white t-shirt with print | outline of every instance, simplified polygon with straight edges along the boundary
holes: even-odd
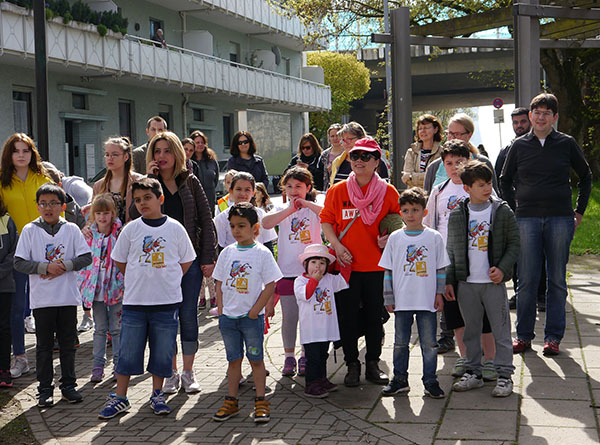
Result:
[[[123,304],[148,306],[157,305],[175,304],[182,301],[181,280],[183,275],[180,264],[193,261],[197,256],[185,228],[175,219],[168,217],[162,225],[155,227],[148,225],[140,218],[131,222],[124,227],[111,253],[111,258],[115,261],[127,264],[124,279],[124,289]]]
[[[286,277],[296,277],[300,275],[304,272],[304,268],[298,260],[298,255],[304,252],[306,246],[312,244],[322,244],[320,220],[319,216],[311,210],[307,208],[301,208],[283,220],[278,225],[279,229],[278,240],[278,264],[285,278]],[[271,212],[278,212],[288,207],[286,206],[279,206]]]
[[[230,225],[228,217],[231,206],[216,216],[215,215],[214,222],[217,234],[218,244],[223,248],[235,243],[235,240],[231,232]],[[267,230],[262,227],[262,220],[265,214],[263,210],[257,207],[255,207],[258,214],[258,219],[261,226],[260,228],[259,235],[256,239],[256,241],[262,244],[277,239],[277,232],[273,229],[269,229]]]
[[[300,344],[304,344],[329,341],[338,341],[340,337],[334,294],[349,287],[341,274],[335,275],[327,273],[319,282],[314,293],[309,300],[306,299],[306,287],[310,279],[304,275],[297,277],[294,282],[294,292],[298,303],[299,315],[299,322]]]
[[[490,203],[487,208],[481,211],[474,211],[469,207],[468,242],[469,275],[466,282],[473,283],[488,283],[492,282],[489,276],[489,270],[488,245],[492,206]]]
[[[223,314],[229,317],[236,318],[245,316],[257,301],[266,284],[279,280],[282,275],[269,249],[259,243],[255,243],[252,248],[244,247],[239,248],[236,243],[227,246],[220,254],[213,272],[213,278],[221,282],[221,288],[223,296]],[[259,314],[265,313],[263,308]]]
[[[103,283],[106,275],[107,267],[107,259],[108,243],[111,237],[107,236],[103,236],[101,244],[100,261],[100,266],[98,272],[96,292],[94,297],[94,301],[104,302],[104,295],[103,295],[101,283]]]
[[[91,251],[80,230],[74,223],[63,224],[54,236],[49,234],[42,228],[33,223],[27,224],[21,232],[14,255],[28,261],[43,262],[51,262],[59,260],[65,261],[73,259]],[[77,271],[69,271],[50,280],[42,279],[40,275],[35,274],[29,275],[30,295],[30,305],[31,309],[62,306],[79,306],[82,300],[76,280]]]
[[[382,255],[379,266],[392,271],[395,311],[419,310],[435,312],[434,304],[437,287],[436,271],[449,265],[450,261],[441,234],[435,230],[426,227],[421,234],[414,236],[407,235],[403,229],[393,232],[390,236]]]
[[[451,180],[448,183],[440,193],[437,198],[437,222],[436,227],[441,234],[445,243],[447,239],[448,223],[450,214],[454,209],[458,207],[459,203],[469,196],[464,189],[463,184],[454,184]]]

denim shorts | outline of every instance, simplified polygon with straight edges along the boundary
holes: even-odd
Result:
[[[253,362],[259,362],[263,360],[264,320],[264,315],[259,315],[257,319],[251,319],[247,316],[242,318],[229,318],[222,314],[219,318],[219,328],[225,345],[227,361],[232,362],[243,358],[244,350],[244,343],[246,348],[246,357]]]
[[[146,340],[148,339],[150,353],[147,367],[147,371],[156,376],[166,378],[172,376],[172,360],[174,355],[178,325],[178,309],[155,312],[146,312],[133,310],[123,307],[121,325],[119,360],[115,371],[117,374],[130,376],[143,374],[144,355],[146,346]]]

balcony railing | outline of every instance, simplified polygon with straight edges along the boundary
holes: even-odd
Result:
[[[167,49],[155,46],[152,41],[129,35],[123,38],[110,32],[102,38],[92,25],[73,23],[65,25],[57,19],[46,22],[48,60],[68,65],[73,65],[108,74],[113,73],[117,76],[134,76],[140,79],[169,84],[175,87],[249,98],[253,101],[292,106],[301,111],[319,111],[331,109],[330,87],[306,80],[236,63],[177,47],[172,46]],[[0,54],[9,53],[30,57],[34,56],[33,16],[26,10],[2,1],[0,5]]]

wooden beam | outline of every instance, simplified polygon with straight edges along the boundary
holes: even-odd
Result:
[[[594,37],[600,34],[600,21],[596,20],[588,20],[584,21],[578,20],[559,20],[559,21],[548,23],[540,26],[540,38],[559,39],[557,38]]]
[[[505,26],[512,25],[513,21],[513,16],[512,7],[506,7],[492,10],[490,11],[437,22],[425,25],[411,27],[410,31],[411,35],[431,35],[447,37],[453,37],[461,35],[469,35],[475,32]]]

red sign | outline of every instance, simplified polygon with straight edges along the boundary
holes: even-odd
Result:
[[[493,105],[496,109],[500,109],[503,105],[503,100],[500,98],[495,98],[493,101]]]

